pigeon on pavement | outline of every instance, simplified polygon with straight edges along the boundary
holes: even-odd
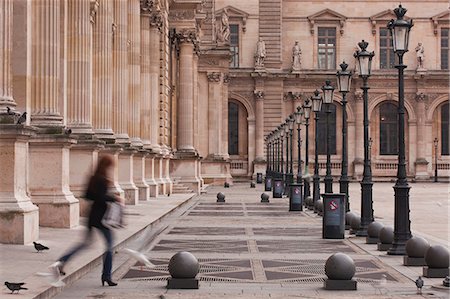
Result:
[[[21,124],[25,122],[26,120],[26,118],[27,112],[23,112],[23,113],[17,121],[17,124]]]
[[[49,250],[49,248],[39,243],[35,242],[33,242],[34,246],[34,247],[37,251],[38,252],[45,250]]]
[[[417,280],[416,279],[415,283],[417,287],[417,293],[420,294],[422,293],[422,287],[424,286],[424,282],[421,277],[420,275]]]
[[[25,284],[24,282],[18,283],[14,283],[6,282],[4,283],[8,289],[12,291],[11,293],[14,293],[14,291],[17,291],[18,294],[19,290],[28,290],[27,288],[21,287]]]
[[[154,268],[155,266],[155,265],[151,263],[145,255],[140,252],[136,251],[131,249],[125,248],[125,252],[132,256],[134,258],[138,261],[145,265],[146,267],[150,268]]]

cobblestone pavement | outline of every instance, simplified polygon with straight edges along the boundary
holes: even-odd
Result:
[[[448,290],[438,287],[443,279],[428,279],[422,295],[417,295],[413,280],[421,273],[421,269],[410,270],[400,264],[401,257],[389,257],[375,250],[375,245],[365,245],[361,238],[350,237],[343,240],[324,240],[321,236],[321,218],[311,211],[288,212],[288,199],[271,199],[269,204],[260,203],[261,185],[251,190],[247,184],[237,184],[230,188],[210,187],[207,193],[194,199],[189,206],[161,224],[159,232],[145,238],[144,251],[156,268],[148,269],[130,259],[120,251],[115,256],[114,265],[121,265],[115,269],[114,278],[120,284],[116,287],[100,287],[100,269],[96,269],[70,287],[66,288],[57,298],[261,298],[432,298],[449,298]],[[169,258],[179,251],[190,251],[198,258],[200,265],[200,288],[196,290],[166,290],[166,281],[169,276],[167,267]],[[344,252],[354,259],[356,267],[355,279],[358,283],[358,291],[327,291],[323,289],[325,260],[335,252]],[[387,184],[379,186],[374,193],[375,211],[382,200],[385,208],[378,216],[385,222],[391,221],[388,202],[394,198],[382,194],[388,191]],[[358,184],[351,184],[352,208],[358,209]],[[448,208],[448,196],[438,190],[433,200]],[[447,218],[441,217],[447,215],[441,210],[437,219],[442,219],[441,230],[448,232]],[[216,194],[220,191],[226,195],[226,203],[216,203]],[[447,237],[434,233],[433,240],[439,243],[445,242]],[[430,228],[422,229],[417,225],[416,230],[426,234]],[[416,205],[412,198],[412,208]]]

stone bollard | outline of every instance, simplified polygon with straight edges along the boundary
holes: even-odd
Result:
[[[218,192],[220,193],[217,193],[217,201],[215,202],[221,202],[221,203],[225,202],[225,196],[222,192]]]
[[[392,244],[394,237],[394,233],[393,228],[384,226],[379,233],[379,240],[378,245],[377,247],[378,251],[385,251],[389,250],[392,246]]]
[[[318,213],[319,216],[323,216],[323,201],[324,200],[320,199],[316,201],[316,205]]]
[[[366,244],[376,244],[379,242],[379,238],[378,238],[380,230],[385,226],[382,223],[375,221],[371,223],[370,223],[367,231],[368,235],[366,238]]]
[[[449,275],[449,251],[444,247],[440,245],[430,246],[425,254],[425,259],[427,266],[423,268],[423,276],[429,278],[444,278]]]
[[[266,193],[262,193],[261,196],[261,203],[269,203],[269,195]]]
[[[425,257],[426,252],[430,246],[427,240],[423,238],[419,237],[413,237],[406,242],[405,249],[407,254],[408,255],[404,256],[403,263],[406,266],[426,266]]]
[[[177,253],[170,259],[168,267],[169,272],[172,278],[168,278],[167,289],[199,289],[199,280],[195,278],[199,271],[199,265],[198,261],[194,255],[186,251],[182,251]]]
[[[450,277],[448,276],[447,275],[443,281],[443,286],[446,287],[450,287]]]
[[[356,271],[356,268],[353,259],[349,256],[343,253],[338,252],[330,256],[327,260],[325,264],[325,273],[329,279],[325,279],[324,284],[324,288],[327,290],[357,290],[357,280],[352,279]]]
[[[346,223],[345,228],[346,230],[350,230],[351,228],[351,223],[354,217],[359,217],[356,213],[352,212],[346,212],[345,219],[345,225]]]
[[[229,188],[230,186],[231,185],[227,182],[224,183],[224,188]]]
[[[356,234],[356,233],[360,228],[361,223],[361,219],[359,215],[357,215],[351,219],[351,225],[350,234]]]
[[[250,188],[255,188],[256,187],[254,182],[251,182],[250,184]]]
[[[258,184],[262,184],[263,180],[263,174],[261,173],[257,173],[256,180],[256,181]]]

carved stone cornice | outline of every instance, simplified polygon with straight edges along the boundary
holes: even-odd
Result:
[[[149,14],[151,13],[154,6],[155,5],[154,0],[140,0],[140,10],[141,14]]]
[[[149,22],[151,27],[156,27],[160,31],[162,30],[163,22],[163,17],[161,12],[157,11],[153,12],[152,11],[149,15]]]
[[[301,101],[303,99],[303,95],[305,95],[301,92],[293,92],[289,91],[291,92],[285,92],[283,97],[284,101],[292,100],[295,101]]]
[[[262,100],[264,99],[264,95],[265,95],[264,91],[260,90],[254,90],[253,94],[256,101],[257,100]]]
[[[96,17],[99,6],[99,0],[90,0],[90,22],[93,24],[95,24],[96,20]]]
[[[220,82],[221,78],[221,73],[219,72],[209,72],[208,74],[207,72],[207,77],[209,82]]]
[[[194,20],[195,18],[195,11],[193,10],[175,10],[169,12],[169,21],[174,21],[187,20]]]
[[[198,42],[196,30],[195,28],[186,28],[178,30],[177,30],[174,35],[174,39],[179,43],[193,43],[194,45]]]

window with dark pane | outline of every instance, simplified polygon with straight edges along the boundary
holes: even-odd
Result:
[[[231,24],[230,27],[230,46],[231,56],[230,67],[234,68],[238,68],[239,66],[239,25],[235,24]]]
[[[449,53],[450,49],[449,48],[449,35],[450,29],[448,28],[442,28],[441,31],[441,69],[449,69]]]
[[[229,101],[228,106],[228,151],[229,155],[239,155],[238,141],[239,133],[238,135],[239,129],[239,108],[238,104]]]
[[[322,155],[326,155],[327,151],[326,126],[326,118],[327,116],[326,109],[327,104],[323,104],[322,109],[319,113],[318,132],[318,154]],[[336,107],[334,104],[330,104],[329,110],[330,108],[331,113],[329,113],[329,121],[330,145],[330,154],[336,154]]]
[[[449,103],[445,103],[447,104],[442,105],[441,110],[441,155],[450,155],[449,150],[449,125],[450,127],[449,118],[449,112],[450,106],[449,108]]]
[[[395,62],[395,54],[393,50],[392,43],[392,37],[390,32],[391,31],[386,28],[380,28],[380,69],[389,69],[394,68]]]
[[[320,27],[318,29],[318,69],[336,69],[336,62],[335,64],[336,57],[336,28]]]
[[[397,106],[391,103],[382,103],[379,110],[380,120],[380,155],[398,155],[398,119]]]

